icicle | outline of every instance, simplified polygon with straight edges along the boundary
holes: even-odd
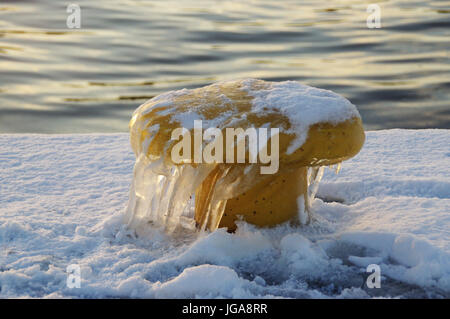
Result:
[[[308,171],[308,201],[310,203],[312,203],[318,190],[319,184],[323,176],[324,168],[325,167],[310,167]]]
[[[297,205],[299,210],[298,215],[300,224],[302,225],[306,225],[309,221],[309,213],[307,208],[308,204],[306,202],[305,204],[305,199],[303,195],[300,195],[297,199]]]
[[[193,210],[189,208],[191,201],[191,195],[194,194],[195,190],[212,170],[213,165],[205,165],[195,168],[190,165],[185,165],[166,167],[162,159],[153,162],[149,160],[143,155],[138,157],[135,166],[133,179],[130,191],[130,197],[125,217],[125,223],[132,228],[136,228],[151,223],[164,227],[168,233],[173,232],[179,225],[184,227],[191,228],[195,223],[193,220]]]
[[[336,163],[335,172],[337,175],[339,173],[341,169],[341,164],[343,163],[339,162],[337,165]]]

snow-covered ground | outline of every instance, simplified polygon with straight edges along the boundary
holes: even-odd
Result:
[[[149,228],[145,236],[137,238],[123,226],[121,218],[126,206],[134,159],[126,134],[52,135],[0,135],[0,297],[54,297],[58,298],[133,297],[157,298],[192,297],[223,297],[242,298],[265,297],[319,298],[412,297],[450,298],[450,130],[387,130],[367,133],[366,144],[359,155],[344,163],[338,175],[327,169],[314,204],[317,221],[310,226],[299,228],[284,225],[271,229],[259,229],[242,223],[236,234],[230,234],[220,229],[212,233],[197,234],[180,232],[170,237],[157,229]],[[366,267],[369,263],[381,266],[381,288],[368,289]],[[77,263],[81,268],[81,288],[68,288],[66,267]]]

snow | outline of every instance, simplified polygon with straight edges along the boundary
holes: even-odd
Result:
[[[348,100],[342,96],[332,91],[313,87],[294,81],[271,82],[268,88],[254,90],[252,87],[256,80],[254,79],[247,79],[243,81],[244,89],[249,95],[255,97],[252,101],[252,112],[255,114],[261,114],[265,113],[269,110],[275,110],[285,115],[291,121],[292,127],[285,132],[295,134],[295,138],[288,147],[287,154],[291,154],[305,143],[309,127],[318,123],[330,123],[337,124],[353,118],[360,118],[360,115],[356,107]]]
[[[385,297],[390,298],[450,298],[450,130],[386,130],[366,132],[367,140],[360,154],[343,164],[339,175],[326,168],[314,204],[316,220],[311,225],[298,228],[286,224],[270,229],[260,229],[241,222],[235,235],[220,229],[211,233],[178,232],[170,236],[150,225],[140,237],[123,225],[123,216],[126,206],[135,158],[129,146],[129,134],[41,135],[0,135],[0,297],[81,298],[131,297],[136,298],[349,298]],[[381,288],[368,289],[366,283],[366,266],[377,263],[381,269]],[[72,264],[81,266],[81,288],[67,288],[67,267]]]
[[[288,129],[280,127],[281,132],[295,135],[295,138],[288,147],[287,154],[291,154],[305,143],[309,127],[318,123],[330,123],[337,124],[353,118],[361,118],[355,105],[342,96],[332,91],[313,87],[295,81],[267,82],[251,78],[235,81],[223,81],[212,84],[205,88],[214,88],[219,92],[228,84],[237,82],[248,95],[253,97],[251,110],[246,113],[262,115],[275,112],[287,116],[292,127]],[[179,122],[182,127],[192,131],[195,120],[200,120],[204,123],[204,127],[217,128],[222,128],[224,124],[230,125],[230,117],[236,119],[247,114],[240,115],[232,111],[225,111],[213,118],[207,118],[198,112],[198,108],[212,107],[207,101],[199,106],[192,106],[183,110],[172,105],[175,99],[194,92],[194,90],[182,89],[161,94],[147,101],[134,111],[132,123],[138,118],[162,107],[170,107],[156,112],[161,116],[173,114],[173,120]],[[224,94],[220,94],[223,106],[233,101]]]

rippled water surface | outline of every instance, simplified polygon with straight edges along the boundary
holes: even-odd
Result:
[[[13,1],[0,0],[0,132],[102,132],[125,131],[132,111],[145,100],[165,91],[202,86],[218,80],[247,77],[254,77],[269,80],[297,80],[309,85],[330,89],[348,98],[359,108],[367,129],[400,127],[405,128],[443,127],[450,128],[450,42],[450,1],[401,0],[387,1],[326,1],[225,0],[151,1],[113,0],[73,1],[81,6],[81,29],[68,29],[66,25],[68,2],[55,0]],[[381,29],[367,29],[367,4],[375,2],[381,7]]]

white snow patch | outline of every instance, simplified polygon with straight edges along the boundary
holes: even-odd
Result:
[[[337,124],[354,117],[360,118],[358,110],[351,102],[340,95],[331,91],[308,86],[295,81],[271,82],[268,89],[253,90],[252,85],[256,79],[247,79],[243,81],[244,88],[250,96],[254,97],[252,102],[253,106],[252,111],[256,114],[262,114],[267,112],[267,110],[276,110],[290,119],[292,127],[287,133],[294,133],[296,138],[287,149],[287,154],[290,154],[303,145],[306,140],[308,131],[310,126],[317,123],[326,122]]]
[[[242,222],[234,235],[220,229],[212,233],[176,233],[171,237],[151,226],[139,237],[121,223],[126,205],[134,161],[127,134],[45,135],[25,134],[0,136],[0,297],[81,298],[131,297],[154,298],[291,298],[450,297],[450,155],[449,150],[450,130],[387,130],[367,133],[367,141],[361,153],[344,164],[338,176],[331,170],[326,170],[313,205],[316,221],[300,228],[283,225],[268,229],[260,229]],[[367,264],[380,264],[382,277],[380,289],[368,289],[365,285]],[[66,267],[77,263],[81,268],[81,288],[68,289]]]
[[[241,279],[234,270],[224,266],[210,265],[206,264],[193,267],[185,268],[179,276],[162,284],[157,291],[156,297],[161,298],[170,298],[174,296],[182,298],[193,298],[200,297],[213,298],[219,296],[230,298],[233,297],[244,297],[248,295],[244,286],[249,283],[246,279]]]

